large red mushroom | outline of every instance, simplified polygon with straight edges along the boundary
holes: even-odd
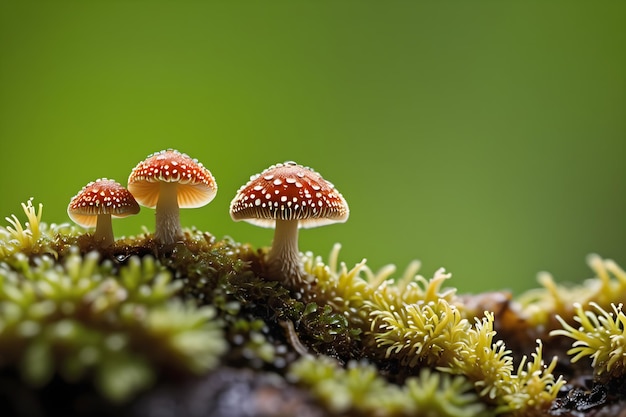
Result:
[[[290,161],[271,166],[259,174],[252,176],[249,182],[239,189],[230,206],[230,214],[234,221],[244,221],[262,227],[275,228],[272,246],[267,257],[268,272],[271,277],[281,281],[292,288],[296,288],[303,283],[304,275],[300,254],[298,248],[298,229],[315,227],[338,222],[345,222],[349,216],[349,207],[342,195],[336,190],[333,184],[325,180],[321,175],[310,168]]]

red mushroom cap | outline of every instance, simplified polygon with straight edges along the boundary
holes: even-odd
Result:
[[[230,212],[232,219],[236,221],[242,220],[261,227],[275,227],[275,219],[288,220],[299,220],[298,225],[302,228],[309,228],[337,222],[345,222],[349,215],[349,207],[342,195],[336,190],[333,184],[322,178],[322,176],[310,168],[290,161],[273,165],[261,173],[251,177],[249,182],[240,188],[231,203]]]
[[[74,222],[84,227],[92,227],[96,226],[98,215],[105,214],[109,214],[115,217],[123,217],[139,213],[140,208],[137,202],[131,193],[116,181],[103,178],[89,183],[83,187],[81,191],[71,199],[67,209],[68,215]]]
[[[182,208],[195,208],[203,206],[212,201],[217,192],[217,185],[210,171],[203,166],[197,159],[193,159],[187,155],[172,149],[168,149],[150,155],[133,169],[128,180],[128,188],[141,205],[151,208],[156,206],[158,199],[160,187],[159,182],[178,183],[177,196],[178,206]]]

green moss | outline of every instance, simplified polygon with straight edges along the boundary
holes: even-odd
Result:
[[[594,253],[587,257],[587,263],[594,272],[595,276],[586,280],[579,284],[557,284],[551,274],[543,272],[538,275],[538,279],[542,287],[528,291],[517,298],[523,317],[529,321],[529,325],[537,327],[542,326],[549,330],[560,327],[556,319],[557,315],[569,322],[577,314],[575,304],[586,305],[592,301],[604,309],[611,309],[611,304],[618,304],[626,302],[626,273],[615,261],[608,259],[604,259]]]
[[[104,395],[119,402],[150,386],[160,372],[185,373],[202,373],[217,365],[219,357],[226,347],[219,324],[215,319],[215,308],[208,306],[200,307],[173,297],[183,285],[182,281],[173,280],[170,272],[151,256],[129,256],[122,264],[103,258],[97,251],[81,252],[79,246],[61,244],[55,235],[60,229],[50,228],[39,222],[41,210],[36,218],[32,217],[32,204],[24,205],[30,223],[23,229],[16,219],[12,222],[15,228],[10,230],[2,244],[5,250],[0,262],[0,366],[17,366],[24,381],[33,386],[44,386],[57,373],[68,381],[91,380]]]
[[[487,407],[472,390],[472,384],[462,377],[438,372],[425,368],[421,370],[417,376],[408,378],[402,385],[391,383],[380,376],[379,370],[371,364],[363,361],[350,361],[344,368],[336,361],[324,356],[316,357],[304,356],[290,367],[288,375],[291,380],[308,388],[334,413],[341,414],[372,416],[424,416],[455,417],[487,415]]]
[[[452,276],[440,268],[430,281],[417,274],[418,264],[411,264],[397,281],[389,278],[395,269],[388,267],[374,275],[363,262],[348,272],[344,264],[337,268],[339,246],[335,246],[327,268],[319,258],[312,262],[310,256],[305,269],[319,278],[320,283],[310,289],[317,294],[317,299],[324,299],[344,314],[352,325],[363,329],[363,355],[376,361],[382,369],[394,369],[394,378],[401,380],[417,375],[421,370],[435,367],[451,374],[462,375],[473,383],[477,394],[498,413],[511,412],[519,415],[547,410],[565,382],[551,373],[556,366],[556,358],[545,368],[540,344],[529,363],[524,356],[518,369],[514,369],[514,358],[503,340],[498,340],[494,328],[495,313],[487,312],[481,317],[470,317],[461,298],[456,296],[454,289],[443,289],[443,283]]]
[[[392,265],[373,273],[364,260],[351,268],[339,261],[340,244],[333,247],[327,262],[310,252],[302,255],[304,271],[312,279],[295,291],[266,278],[265,248],[259,249],[195,229],[185,229],[183,240],[167,247],[156,244],[150,233],[118,239],[110,248],[98,249],[90,235],[66,224],[51,225],[41,222],[42,204],[35,208],[30,200],[22,206],[27,219],[23,226],[17,216],[8,217],[9,226],[0,228],[0,372],[16,371],[22,384],[36,391],[59,377],[68,384],[93,386],[105,400],[130,403],[138,394],[163,381],[205,375],[217,367],[229,366],[276,373],[292,384],[310,392],[332,414],[387,416],[420,415],[480,415],[547,416],[566,380],[556,372],[557,358],[543,359],[544,345],[561,356],[573,355],[573,362],[589,356],[596,381],[606,383],[623,378],[626,363],[624,352],[624,316],[619,303],[626,275],[615,263],[591,256],[590,263],[598,276],[577,286],[558,286],[548,274],[541,275],[543,287],[513,299],[497,295],[459,296],[453,287],[444,287],[452,275],[440,268],[430,280],[418,274],[420,263],[414,262],[396,279]],[[565,354],[561,341],[553,335],[574,339],[573,347]],[[593,310],[584,310],[578,299],[588,301]]]
[[[572,362],[576,362],[585,357],[591,357],[595,375],[600,379],[605,381],[611,378],[618,379],[623,377],[626,373],[626,315],[622,310],[623,306],[612,304],[612,311],[608,312],[600,307],[596,302],[588,303],[592,309],[584,310],[581,304],[575,304],[576,315],[573,319],[581,325],[576,329],[559,316],[556,316],[564,328],[551,331],[552,336],[565,336],[574,340],[572,347],[567,353],[572,356]]]

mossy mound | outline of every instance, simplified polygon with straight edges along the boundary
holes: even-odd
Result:
[[[390,266],[374,274],[363,261],[349,269],[339,261],[339,244],[334,247],[327,261],[308,252],[302,255],[303,269],[309,278],[301,288],[289,289],[266,276],[265,250],[193,229],[185,229],[183,239],[170,246],[157,245],[150,234],[118,239],[113,245],[100,249],[90,236],[68,225],[43,224],[40,205],[38,211],[29,200],[23,207],[27,220],[23,226],[16,216],[9,218],[10,226],[0,228],[0,408],[4,415],[30,416],[65,415],[114,415],[119,416],[160,415],[262,416],[279,415],[436,416],[484,416],[613,415],[624,406],[625,319],[620,306],[626,274],[613,263],[594,257],[590,263],[599,276],[583,284],[585,299],[576,288],[563,289],[544,277],[544,287],[515,298],[503,293],[460,295],[445,286],[451,275],[441,268],[430,280],[418,275],[419,264],[412,264],[396,279]]]

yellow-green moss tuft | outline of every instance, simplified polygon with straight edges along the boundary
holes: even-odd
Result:
[[[554,330],[550,333],[553,337],[559,335],[568,337],[574,340],[572,347],[567,353],[572,356],[572,362],[576,362],[585,357],[591,358],[595,376],[602,380],[623,377],[626,372],[626,314],[622,311],[623,305],[611,304],[612,312],[607,311],[594,302],[588,303],[592,309],[583,309],[582,305],[577,303],[574,307],[576,314],[573,319],[581,325],[577,329],[569,324],[561,317],[556,316],[563,328]]]
[[[98,252],[89,252],[83,257],[74,246],[60,264],[50,254],[28,258],[20,253],[12,254],[12,266],[0,261],[0,368],[17,366],[25,382],[32,386],[44,386],[55,374],[70,382],[92,378],[99,390],[110,399],[120,401],[150,386],[160,371],[202,373],[214,367],[226,347],[219,324],[214,320],[215,312],[212,307],[199,307],[172,297],[181,288],[181,281],[172,281],[171,276],[153,257],[130,257],[125,265],[119,266],[108,260],[102,261]]]
[[[375,366],[364,361],[350,361],[345,368],[339,365],[336,361],[324,356],[320,357],[304,356],[289,367],[288,376],[292,381],[309,389],[332,413],[369,416],[404,416],[473,417],[487,415],[487,408],[472,390],[472,385],[464,378],[426,369],[422,369],[418,375],[407,379],[403,385],[397,385],[384,380]]]
[[[23,225],[15,214],[5,218],[10,225],[5,227],[0,226],[0,259],[5,259],[14,254],[20,254],[28,256],[35,254],[49,254],[54,256],[58,255],[53,244],[59,233],[66,237],[74,237],[79,235],[76,229],[66,223],[57,225],[53,224],[49,225],[41,221],[43,210],[43,204],[38,204],[38,210],[34,207],[31,198],[25,203],[21,204],[24,214],[25,213],[27,220]]]
[[[399,280],[391,278],[395,268],[385,267],[377,274],[372,273],[363,261],[349,271],[343,264],[337,269],[338,245],[333,248],[328,267],[318,257],[313,263],[311,255],[305,257],[305,268],[320,280],[312,289],[320,300],[325,300],[347,317],[350,324],[363,328],[362,347],[365,356],[375,361],[383,368],[395,369],[396,379],[412,378],[424,369],[435,367],[448,373],[462,376],[472,383],[477,394],[498,413],[510,413],[516,415],[531,415],[549,408],[565,381],[551,374],[556,364],[556,358],[547,366],[543,363],[541,342],[529,362],[525,356],[515,373],[513,353],[506,348],[505,341],[496,339],[494,327],[495,314],[485,310],[483,317],[468,317],[461,298],[456,296],[454,289],[444,289],[442,284],[452,276],[440,268],[430,280],[416,274],[420,264],[412,262]]]
[[[558,315],[565,320],[569,320],[577,314],[575,304],[585,305],[592,302],[604,309],[610,309],[612,304],[626,303],[626,272],[614,261],[610,259],[604,259],[594,253],[587,257],[588,266],[595,272],[595,277],[586,280],[579,284],[557,284],[551,274],[543,272],[537,276],[542,288],[534,289],[528,291],[516,298],[516,302],[520,305],[522,313],[528,320],[530,325],[538,327],[543,326],[549,329],[559,327],[554,317]]]

